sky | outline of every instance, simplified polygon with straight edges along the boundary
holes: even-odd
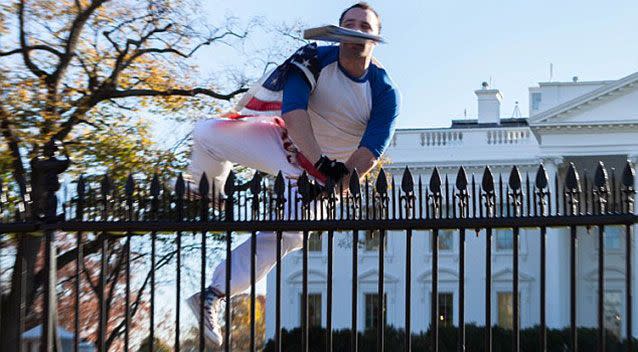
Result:
[[[573,76],[578,76],[580,81],[619,79],[638,70],[638,46],[635,38],[638,33],[638,1],[475,1],[431,1],[417,0],[389,1],[369,1],[381,15],[383,26],[382,33],[390,43],[378,46],[375,53],[401,91],[402,107],[398,128],[415,128],[449,126],[452,119],[463,118],[466,110],[468,119],[476,116],[477,106],[474,90],[479,89],[483,81],[491,82],[491,87],[500,89],[504,97],[501,112],[502,117],[511,117],[517,100],[523,116],[528,116],[528,87],[550,80],[550,64],[553,64],[553,81],[571,81]],[[220,23],[229,16],[236,16],[241,22],[257,16],[271,24],[300,21],[309,27],[327,24],[336,24],[340,12],[355,2],[347,1],[236,0],[232,1],[203,0],[203,11],[211,23]],[[211,48],[202,52],[199,59],[202,69],[213,71],[234,65],[237,53],[229,49]],[[248,40],[260,41],[259,37]]]

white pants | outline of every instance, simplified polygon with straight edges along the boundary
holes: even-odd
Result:
[[[281,141],[282,128],[276,124],[249,118],[245,120],[230,120],[214,119],[202,121],[196,124],[193,133],[193,142],[191,162],[188,170],[197,184],[204,172],[215,185],[216,190],[223,190],[224,183],[234,162],[275,176],[281,170],[284,176],[296,178],[302,174],[303,170],[289,163]],[[231,296],[244,291],[251,286],[251,240],[249,239],[233,250],[231,257]],[[256,282],[263,278],[276,265],[276,234],[272,232],[258,232],[256,238]],[[303,237],[302,232],[283,232],[282,257],[302,247]],[[211,287],[222,293],[226,293],[226,259],[214,269]],[[292,191],[296,194],[296,187]]]

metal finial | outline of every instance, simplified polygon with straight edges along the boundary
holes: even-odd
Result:
[[[494,180],[493,175],[489,166],[486,166],[484,170],[482,181],[482,188],[486,193],[490,193],[494,192]]]
[[[521,175],[517,167],[518,166],[513,166],[509,178],[509,183],[508,181],[509,186],[512,191],[517,191],[521,189],[522,180],[521,179]]]
[[[135,186],[134,179],[132,175],[133,174],[129,174],[125,186],[125,196],[126,194],[127,198],[131,198],[133,195],[135,190]]]
[[[535,183],[537,189],[545,189],[548,185],[548,176],[543,164],[540,164],[536,174]]]
[[[406,165],[402,178],[401,187],[403,191],[407,194],[412,193],[414,190],[414,183],[412,175],[408,167]]]
[[[282,198],[284,197],[285,189],[285,183],[283,175],[281,171],[279,171],[275,180],[274,191],[278,198]]]
[[[623,171],[622,182],[625,187],[634,189],[635,185],[635,172],[632,166],[631,162],[627,162]]]
[[[599,161],[595,174],[594,181],[595,186],[600,189],[608,189],[608,174],[602,161]]]
[[[431,192],[436,194],[441,193],[441,187],[442,183],[438,168],[435,167],[432,174],[430,178],[429,187],[429,188]]]
[[[376,191],[380,194],[386,194],[388,189],[388,184],[385,172],[382,168],[378,175],[375,186]]]
[[[359,181],[359,177],[358,173],[356,169],[354,169],[350,177],[349,184],[349,188],[350,192],[353,196],[357,196],[361,194],[361,189]]]
[[[565,183],[566,188],[570,191],[575,192],[581,192],[582,189],[580,183],[580,177],[573,163],[570,163],[566,176]]]
[[[160,192],[160,187],[159,176],[156,174],[154,174],[154,175],[151,182],[150,188],[151,196],[156,197],[158,197]]]
[[[457,174],[455,183],[457,189],[462,191],[467,189],[468,181],[466,172],[463,166],[461,166],[458,171]]]
[[[200,181],[198,187],[198,191],[201,197],[205,198],[208,196],[210,189],[210,185],[208,179],[208,177],[205,172],[201,175]],[[232,175],[232,170],[231,173]]]

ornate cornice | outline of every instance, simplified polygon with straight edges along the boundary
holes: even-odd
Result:
[[[615,123],[585,123],[580,122],[572,124],[545,124],[535,125],[529,126],[534,130],[548,131],[549,130],[590,130],[613,129],[620,129],[633,128],[638,129],[638,123],[634,122],[626,123],[621,122]]]

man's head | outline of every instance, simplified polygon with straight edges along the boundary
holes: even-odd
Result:
[[[343,11],[339,20],[339,26],[367,33],[380,35],[381,25],[381,20],[378,14],[371,6],[364,2],[360,2],[353,5]],[[372,41],[365,44],[342,43],[341,48],[346,55],[353,57],[368,57],[372,55],[372,52],[375,45]]]

